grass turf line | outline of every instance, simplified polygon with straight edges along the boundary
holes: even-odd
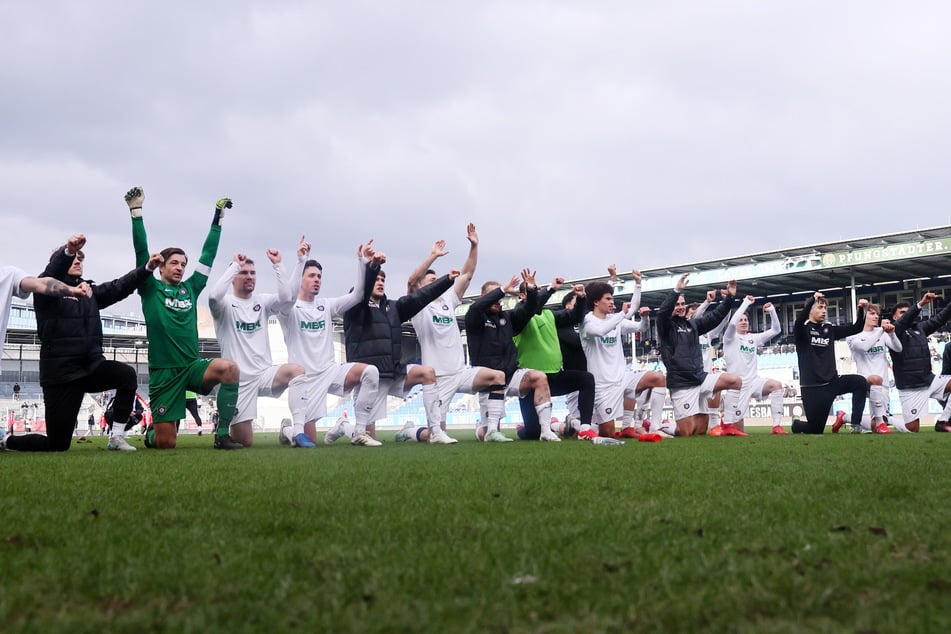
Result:
[[[0,566],[0,621],[5,631],[431,631],[566,632],[589,631],[949,631],[951,614],[942,607],[951,583],[951,552],[943,535],[949,519],[937,469],[947,461],[951,447],[940,435],[773,437],[759,430],[748,438],[696,438],[608,447],[579,442],[478,444],[464,431],[455,447],[388,443],[377,449],[341,444],[309,450],[278,447],[275,435],[260,434],[256,447],[236,452],[212,451],[210,437],[184,437],[175,451],[106,452],[104,437],[60,455],[0,454]]]

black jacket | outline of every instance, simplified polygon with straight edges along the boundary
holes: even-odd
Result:
[[[528,291],[524,302],[518,302],[514,308],[496,313],[489,312],[489,308],[504,297],[504,292],[501,287],[489,292],[474,301],[466,314],[465,321],[470,362],[471,366],[479,366],[503,371],[508,381],[518,367],[517,350],[512,337],[521,331],[536,312],[538,303],[538,290],[533,288]]]
[[[856,320],[853,324],[844,326],[834,325],[829,322],[816,323],[809,321],[808,317],[815,300],[811,296],[805,303],[794,324],[793,332],[799,368],[801,387],[817,387],[827,385],[838,377],[834,345],[834,341],[856,334],[864,330],[865,310],[861,308],[856,312]]]
[[[894,322],[896,335],[904,347],[901,352],[890,351],[893,364],[893,372],[897,389],[910,389],[928,387],[934,379],[930,349],[927,337],[946,323],[951,316],[951,302],[933,318],[919,321],[920,309],[916,302],[899,319]]]
[[[735,297],[729,295],[720,301],[713,310],[708,310],[701,315],[690,320],[673,315],[675,304],[682,293],[676,290],[669,293],[658,309],[657,318],[657,329],[661,355],[667,374],[667,387],[673,389],[693,387],[702,384],[707,375],[703,367],[703,360],[698,337],[712,330],[727,316],[735,302]]]
[[[377,367],[381,378],[390,378],[406,372],[402,360],[402,343],[401,324],[408,320],[452,286],[453,282],[447,275],[439,278],[432,283],[392,302],[384,295],[378,304],[371,304],[370,299],[380,267],[368,266],[366,270],[366,280],[363,300],[344,314],[345,347],[348,361],[366,363]]]
[[[151,273],[142,265],[117,279],[97,286],[91,282],[94,295],[90,298],[56,297],[34,294],[38,334],[41,342],[40,355],[40,385],[50,385],[66,383],[85,377],[98,367],[104,359],[102,347],[102,327],[99,311],[129,296]],[[72,286],[78,285],[84,280],[67,274],[74,258],[65,254],[65,249],[61,248],[39,277],[52,277]]]

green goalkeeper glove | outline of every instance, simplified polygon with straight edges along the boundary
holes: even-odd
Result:
[[[125,200],[129,208],[132,217],[142,217],[142,207],[144,200],[144,190],[140,187],[134,187],[125,194]]]
[[[213,224],[220,225],[225,214],[225,210],[233,208],[233,201],[229,198],[221,198],[216,203],[216,209]]]

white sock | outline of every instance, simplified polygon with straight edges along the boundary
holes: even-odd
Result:
[[[782,422],[783,406],[783,390],[777,390],[769,394],[770,406],[772,420],[773,426],[780,426]]]
[[[651,425],[651,431],[659,429],[663,423],[663,410],[667,397],[667,389],[664,387],[651,388],[651,393],[649,398],[651,413],[650,419]]]
[[[548,433],[552,433],[551,424],[551,420],[552,404],[550,400],[546,402],[535,406],[536,411],[538,416],[542,434]]]
[[[947,403],[943,411],[938,417],[938,421],[944,422],[948,422],[951,418],[951,398],[948,399],[949,395],[946,391],[944,395],[947,399],[948,398]]]
[[[634,410],[629,410],[625,408],[622,415],[622,429],[631,427],[635,414]]]
[[[491,393],[486,395],[485,407],[486,417],[487,433],[489,433],[500,430],[500,421],[504,414],[504,407],[505,403],[503,394]]]
[[[881,385],[872,385],[869,389],[869,406],[870,414],[873,419],[882,419],[885,413],[887,405],[887,391],[885,387]]]
[[[437,384],[423,385],[422,390],[424,409],[426,416],[428,425],[432,426],[440,420],[440,411],[441,404],[440,402]]]
[[[288,388],[288,406],[290,410],[294,428],[294,434],[303,433],[303,427],[305,423],[307,395],[311,390],[311,386],[313,382],[312,378],[305,374],[294,377],[289,383]]]
[[[379,388],[379,371],[375,366],[367,365],[364,369],[361,375],[359,389],[355,391],[354,396],[355,427],[354,434],[359,435],[365,433],[367,425],[372,422],[370,418],[376,398],[376,394]]]

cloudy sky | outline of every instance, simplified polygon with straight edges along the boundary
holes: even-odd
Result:
[[[325,294],[344,293],[353,282],[355,245],[370,237],[389,256],[390,295],[400,293],[406,273],[443,237],[451,253],[436,264],[441,272],[461,265],[466,253],[465,225],[476,222],[483,245],[475,282],[509,277],[525,266],[538,269],[539,278],[596,276],[612,261],[622,270],[654,267],[862,236],[949,224],[951,174],[951,5],[941,2],[677,2],[361,1],[75,2],[0,0],[0,210],[4,262],[38,273],[51,249],[75,231],[88,235],[86,275],[99,281],[115,277],[134,266],[124,192],[134,184],[146,188],[145,218],[154,250],[177,244],[196,257],[218,196],[234,198],[213,276],[240,250],[260,259],[269,245],[289,253],[305,233],[325,268]],[[273,288],[265,270],[261,290]]]

